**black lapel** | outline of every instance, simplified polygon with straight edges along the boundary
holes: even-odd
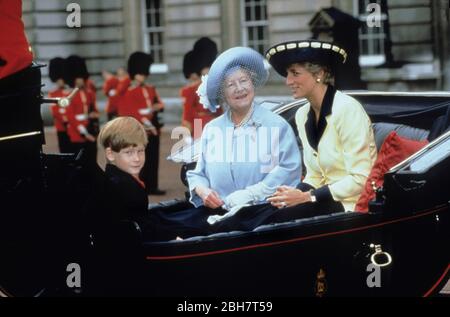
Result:
[[[325,94],[321,107],[321,111],[319,116],[318,125],[315,124],[315,115],[311,106],[307,120],[305,123],[305,131],[307,136],[308,142],[313,149],[317,151],[318,149],[318,145],[327,125],[326,116],[331,114],[333,102],[336,90],[332,85],[329,85]]]

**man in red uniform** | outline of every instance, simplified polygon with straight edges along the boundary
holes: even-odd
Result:
[[[33,57],[26,37],[22,20],[22,2],[18,0],[0,0],[0,134],[0,138],[15,137],[14,139],[0,141],[0,185],[5,193],[9,191],[2,186],[21,184],[42,184],[42,170],[41,157],[42,145],[45,141],[43,130],[43,124],[41,116],[41,77],[40,68],[31,62]],[[8,210],[7,205],[3,210]]]
[[[33,57],[27,40],[24,31],[24,25],[21,19],[22,15],[22,4],[21,0],[0,0],[0,37],[1,41],[0,50],[0,79],[7,77],[7,76],[24,69],[31,65]]]
[[[202,69],[206,72],[209,68],[206,63],[198,58],[201,57],[200,52],[190,51],[184,56],[183,65],[183,72],[186,79],[190,82],[180,90],[180,95],[183,101],[183,106],[182,125],[189,129],[193,138],[196,139],[200,137],[204,127],[208,122],[224,113],[220,107],[216,113],[213,113],[207,109],[206,110],[200,102],[199,97],[196,92],[201,83],[201,79],[200,77]],[[211,52],[211,56],[218,52]]]
[[[31,67],[33,57],[24,30],[24,25],[21,19],[22,15],[22,2],[19,0],[0,0],[0,95],[6,95],[1,99],[0,106],[2,114],[0,117],[0,137],[10,135],[39,130],[42,130],[42,121],[40,113],[40,105],[30,101],[28,98],[33,99],[40,94],[40,88],[41,76],[38,67]],[[13,96],[20,93],[20,100],[11,98],[12,104],[8,104],[8,96]],[[41,144],[44,143],[43,133],[41,139]]]
[[[198,55],[198,64],[197,66],[200,70],[200,75],[204,75],[208,74],[210,68],[217,56],[218,52],[217,44],[214,41],[207,37],[202,37],[194,43],[193,50],[195,55]]]
[[[88,89],[95,93],[97,92],[97,89],[94,82],[90,79],[88,77],[85,81],[85,85],[87,88]]]
[[[131,81],[126,71],[121,66],[117,71],[117,76],[115,76],[111,73],[107,71],[103,71],[102,74],[104,79],[103,90],[104,94],[108,98],[105,110],[106,110],[108,120],[112,120],[113,118],[117,117],[118,113],[118,105],[120,101],[123,97],[131,83]]]
[[[159,190],[158,185],[159,151],[160,143],[160,130],[163,125],[157,115],[164,110],[164,105],[154,86],[146,84],[145,81],[149,75],[149,69],[153,61],[152,55],[141,52],[133,52],[128,59],[128,73],[133,82],[119,103],[118,112],[119,116],[132,116],[142,123],[148,134],[149,142],[146,147],[146,161],[141,173],[141,179],[145,182],[147,193],[153,195],[164,195],[165,191]]]
[[[86,80],[89,76],[84,59],[73,54],[66,59],[66,70],[65,72],[67,84],[72,88],[79,87],[79,91],[76,93],[67,109],[68,123],[68,134],[73,146],[74,151],[78,152],[83,149],[88,167],[93,167],[96,162],[96,133],[98,132],[95,127],[91,124],[90,120],[98,118],[96,103],[95,93],[86,86]]]
[[[67,111],[66,107],[61,107],[56,103],[51,105],[51,109],[53,117],[54,124],[57,134],[59,149],[61,153],[71,153],[72,151],[70,139],[67,133],[68,120]],[[56,88],[50,91],[47,95],[51,98],[58,97],[66,97],[69,95],[69,91],[66,87],[64,80],[65,59],[58,57],[49,60],[49,77],[52,82],[56,84]]]

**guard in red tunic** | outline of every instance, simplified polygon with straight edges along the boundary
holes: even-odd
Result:
[[[27,40],[24,31],[24,25],[21,19],[22,15],[22,0],[0,0],[0,37],[1,41],[0,50],[0,79],[4,78],[10,75],[26,68],[31,65],[33,57]]]
[[[92,123],[93,118],[98,120],[98,114],[96,104],[95,93],[86,86],[86,80],[89,76],[84,59],[73,54],[66,59],[66,70],[65,72],[67,84],[72,88],[79,87],[79,91],[75,95],[67,109],[68,123],[68,134],[72,143],[75,152],[84,151],[84,155],[88,167],[93,167],[96,162],[96,136],[99,130]]]
[[[26,37],[22,20],[22,0],[0,0],[0,129],[0,138],[19,136],[11,141],[0,141],[0,184],[21,184],[24,180],[28,183],[31,181],[36,184],[42,181],[42,169],[41,156],[42,146],[45,142],[41,112],[41,77],[40,68],[32,63],[33,56]],[[19,137],[25,134],[32,134],[27,136]]]
[[[102,74],[104,79],[103,90],[104,94],[108,97],[107,102],[105,109],[107,116],[108,120],[112,120],[113,118],[117,117],[118,113],[118,105],[121,98],[123,98],[131,83],[131,81],[127,73],[122,67],[117,70],[117,76],[115,76],[111,73],[104,70]]]
[[[51,110],[53,117],[54,124],[57,134],[59,149],[61,153],[69,153],[73,152],[71,145],[70,139],[67,132],[68,120],[67,110],[65,107],[61,107],[56,103],[51,105]],[[49,77],[52,82],[56,84],[56,88],[47,93],[50,98],[58,97],[62,98],[68,96],[70,91],[66,87],[64,80],[65,59],[58,57],[49,60]]]
[[[183,101],[183,106],[182,125],[189,129],[193,138],[196,139],[201,136],[204,127],[208,122],[224,113],[220,107],[216,113],[213,113],[207,109],[206,110],[200,102],[199,97],[196,92],[201,82],[200,76],[203,68],[206,73],[209,66],[204,61],[199,59],[205,52],[200,53],[195,51],[190,51],[184,56],[183,65],[183,73],[185,77],[190,82],[180,90],[180,95]],[[210,52],[210,56],[217,54],[217,50]],[[214,60],[210,58],[209,60]]]
[[[85,86],[94,93],[98,92],[97,91],[97,89],[94,82],[90,79],[88,78],[84,81],[86,82]]]
[[[214,41],[207,37],[202,37],[194,43],[193,50],[195,55],[198,56],[198,67],[200,70],[200,75],[204,75],[208,74],[210,68],[217,56],[218,52],[217,44]]]
[[[164,105],[155,88],[151,85],[146,84],[145,81],[149,75],[149,70],[153,60],[152,55],[141,52],[136,52],[131,54],[128,60],[128,73],[133,82],[119,103],[118,112],[119,116],[132,116],[142,123],[148,134],[149,143],[146,148],[146,161],[141,173],[141,179],[145,182],[147,193],[153,195],[164,195],[165,191],[159,190],[158,185],[159,151],[160,143],[160,135],[162,124],[158,116],[164,109]]]

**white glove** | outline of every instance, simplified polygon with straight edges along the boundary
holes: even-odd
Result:
[[[230,210],[228,212],[222,215],[214,215],[210,216],[207,218],[207,222],[211,225],[228,218],[232,216],[238,212],[238,211],[244,207],[251,206],[248,204],[244,204],[242,205],[238,205],[226,210]]]
[[[226,197],[224,201],[226,206],[228,210],[236,206],[242,205],[249,204],[253,203],[254,199],[252,192],[246,189],[242,189],[244,190],[238,190],[230,194]]]
[[[267,186],[262,182],[259,182],[259,183],[249,186],[245,189],[248,190],[253,195],[254,199],[255,202],[262,201],[264,201],[267,197],[271,195],[275,192],[276,188],[271,188]]]

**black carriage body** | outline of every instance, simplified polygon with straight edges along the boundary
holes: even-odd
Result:
[[[16,166],[25,165],[23,170],[4,174],[0,195],[2,199],[1,226],[0,296],[111,295],[186,296],[340,296],[432,295],[440,289],[449,269],[449,228],[448,178],[443,184],[442,178],[448,171],[449,157],[422,173],[412,175],[403,171],[387,174],[385,189],[370,213],[342,213],[257,228],[251,232],[233,232],[192,238],[181,241],[151,242],[139,240],[139,233],[133,224],[119,225],[109,247],[99,243],[97,223],[92,221],[103,176],[87,173],[80,155],[47,155],[42,153],[40,144],[26,145],[33,139],[18,138],[0,142],[0,147],[22,158]],[[352,94],[361,101],[374,121],[399,122],[428,129],[437,116],[444,114],[450,100],[450,94],[407,94],[359,92]],[[69,289],[66,284],[67,273],[66,268],[68,263],[78,263],[84,270],[82,289]],[[304,101],[276,106],[272,110],[279,113],[294,127],[294,114]],[[419,179],[425,180],[428,185],[413,191],[405,191],[397,184]],[[185,199],[173,204],[165,202],[148,209],[159,208],[170,212],[187,206]],[[22,109],[35,120],[41,119],[35,110],[40,98],[35,95],[32,103]],[[376,279],[370,257],[375,254],[378,265],[388,262],[387,253],[391,258],[391,264],[379,268],[380,278]],[[438,194],[436,199],[418,203],[433,192]],[[4,131],[3,137],[21,131]],[[31,157],[28,165],[22,160]],[[6,97],[3,91],[0,99]]]
[[[303,220],[292,223],[266,226],[247,233],[227,233],[214,236],[177,241],[145,244],[144,251],[147,262],[144,281],[151,286],[144,291],[156,296],[304,296],[420,296],[433,294],[443,287],[436,282],[442,281],[448,269],[448,254],[445,250],[448,243],[449,210],[447,205],[406,216],[377,214],[343,213]],[[385,267],[375,268],[371,263],[371,255],[375,253],[370,244],[381,246],[382,250],[392,256],[392,263]],[[324,276],[328,288],[321,293],[317,288],[320,273]],[[375,279],[376,270],[380,273],[379,280]]]
[[[449,223],[450,179],[448,175],[450,160],[448,156],[422,173],[411,173],[403,163],[403,170],[391,171],[385,175],[385,185],[376,202],[371,202],[370,213],[343,213],[296,221],[286,224],[270,225],[243,233],[228,233],[179,241],[145,244],[144,248],[147,264],[148,281],[157,281],[148,292],[158,296],[176,295],[221,296],[239,295],[250,296],[343,296],[428,296],[439,291],[447,280],[450,260],[447,248],[450,241]],[[417,94],[356,92],[352,95],[361,101],[373,121],[403,124],[429,130],[436,118],[445,114],[450,104],[450,94],[432,94],[428,96]],[[273,110],[285,118],[296,131],[294,120],[297,109],[305,103],[300,101],[293,105],[281,105]],[[392,261],[389,265],[378,267],[371,265],[371,256],[375,254],[377,245],[379,251],[388,253]],[[187,162],[182,168],[181,176],[185,177],[185,171],[195,167],[195,162]],[[180,206],[159,206],[169,212],[186,207]],[[386,255],[375,256],[375,261],[386,261]],[[322,283],[326,283],[326,290],[321,292],[317,287]],[[375,280],[376,269],[380,274],[379,282]],[[411,186],[418,183],[423,186]]]

